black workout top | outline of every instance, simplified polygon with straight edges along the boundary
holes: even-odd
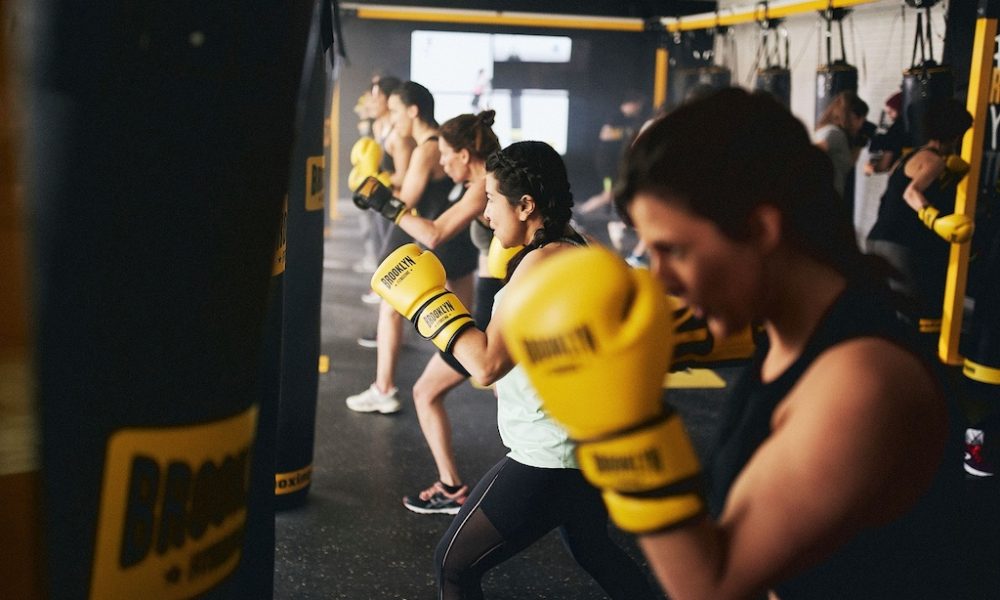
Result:
[[[815,599],[912,599],[956,597],[956,560],[959,556],[958,533],[962,484],[960,435],[955,431],[951,436],[942,465],[930,488],[910,511],[892,523],[863,531],[820,564],[776,586],[775,590],[781,600]],[[908,331],[897,319],[888,304],[873,298],[872,293],[849,287],[830,308],[799,358],[773,382],[762,383],[759,372],[768,346],[766,339],[758,347],[752,365],[744,372],[723,409],[721,424],[709,469],[710,510],[717,518],[721,513],[730,487],[757,449],[770,435],[772,414],[816,358],[826,350],[847,340],[863,337],[884,338],[905,348],[917,348]],[[959,423],[953,416],[952,425]]]
[[[455,183],[446,175],[437,179],[429,178],[422,195],[416,206],[418,214],[422,217],[433,220],[442,214],[451,206],[450,195]],[[430,136],[421,143],[437,142],[439,136]]]
[[[393,126],[390,126],[383,136],[376,136],[376,140],[383,152],[381,157],[379,166],[380,170],[390,173],[395,173],[395,168],[394,161],[388,150],[386,143],[393,130]]]
[[[916,150],[902,158],[891,173],[886,190],[881,198],[876,221],[867,239],[893,242],[917,250],[925,250],[931,252],[946,252],[949,247],[946,241],[924,226],[913,209],[904,201],[903,194],[913,179],[905,175],[905,165],[917,154]],[[940,211],[941,215],[954,213],[956,183],[941,186],[940,181],[934,181],[923,192],[928,202]],[[931,151],[936,153],[934,149],[922,148]]]

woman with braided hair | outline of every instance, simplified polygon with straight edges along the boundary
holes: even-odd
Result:
[[[574,446],[563,429],[542,411],[537,393],[512,359],[500,336],[500,328],[495,317],[484,331],[470,327],[458,335],[452,347],[453,356],[482,384],[496,383],[498,402],[498,426],[503,442],[511,451],[478,482],[437,547],[435,561],[440,599],[482,598],[481,579],[486,571],[512,557],[557,527],[572,556],[612,598],[639,600],[654,597],[644,571],[609,538],[607,513],[597,490],[587,484],[579,472],[574,455]],[[565,167],[559,154],[544,142],[518,142],[490,156],[485,166],[486,217],[495,236],[505,248],[525,247],[508,264],[508,280],[514,282],[546,258],[585,242],[569,225],[573,202]],[[503,288],[495,295],[494,318],[503,297]]]

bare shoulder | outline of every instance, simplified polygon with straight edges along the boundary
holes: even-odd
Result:
[[[911,159],[906,163],[905,172],[909,175],[920,171],[936,169],[944,166],[944,160],[938,153],[926,148],[922,148],[917,150]]]
[[[936,469],[947,435],[947,412],[941,390],[926,366],[916,355],[887,340],[878,338],[859,338],[836,345],[819,356],[806,371],[775,413],[774,434],[792,439],[819,436],[824,440],[822,449],[815,457],[817,463],[827,463],[826,468],[841,468],[848,464],[858,473],[868,473],[872,477],[854,484],[868,489],[865,495],[890,497],[894,495],[901,505],[911,500],[907,495],[885,494],[886,489],[918,481],[928,481]],[[884,507],[889,515],[896,507],[887,501]],[[919,489],[911,484],[900,489]]]
[[[938,389],[925,363],[914,353],[887,339],[874,337],[865,337],[850,340],[836,345],[820,355],[802,381],[806,383],[829,386],[833,389],[848,387],[860,396],[889,397],[879,405],[890,406],[896,401],[912,410],[914,401],[930,402],[938,397]],[[899,391],[909,391],[913,393],[910,400],[901,398]]]

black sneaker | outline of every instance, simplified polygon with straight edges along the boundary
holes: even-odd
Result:
[[[468,497],[469,491],[468,487],[464,485],[454,493],[447,492],[442,483],[438,481],[415,496],[407,496],[403,498],[403,504],[407,509],[420,514],[457,514]]]

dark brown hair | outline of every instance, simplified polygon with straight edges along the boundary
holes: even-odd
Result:
[[[492,154],[500,149],[500,144],[496,135],[492,129],[495,117],[495,110],[486,110],[477,115],[469,114],[462,114],[443,123],[439,129],[439,134],[449,146],[456,151],[467,150],[473,159],[484,161]]]

